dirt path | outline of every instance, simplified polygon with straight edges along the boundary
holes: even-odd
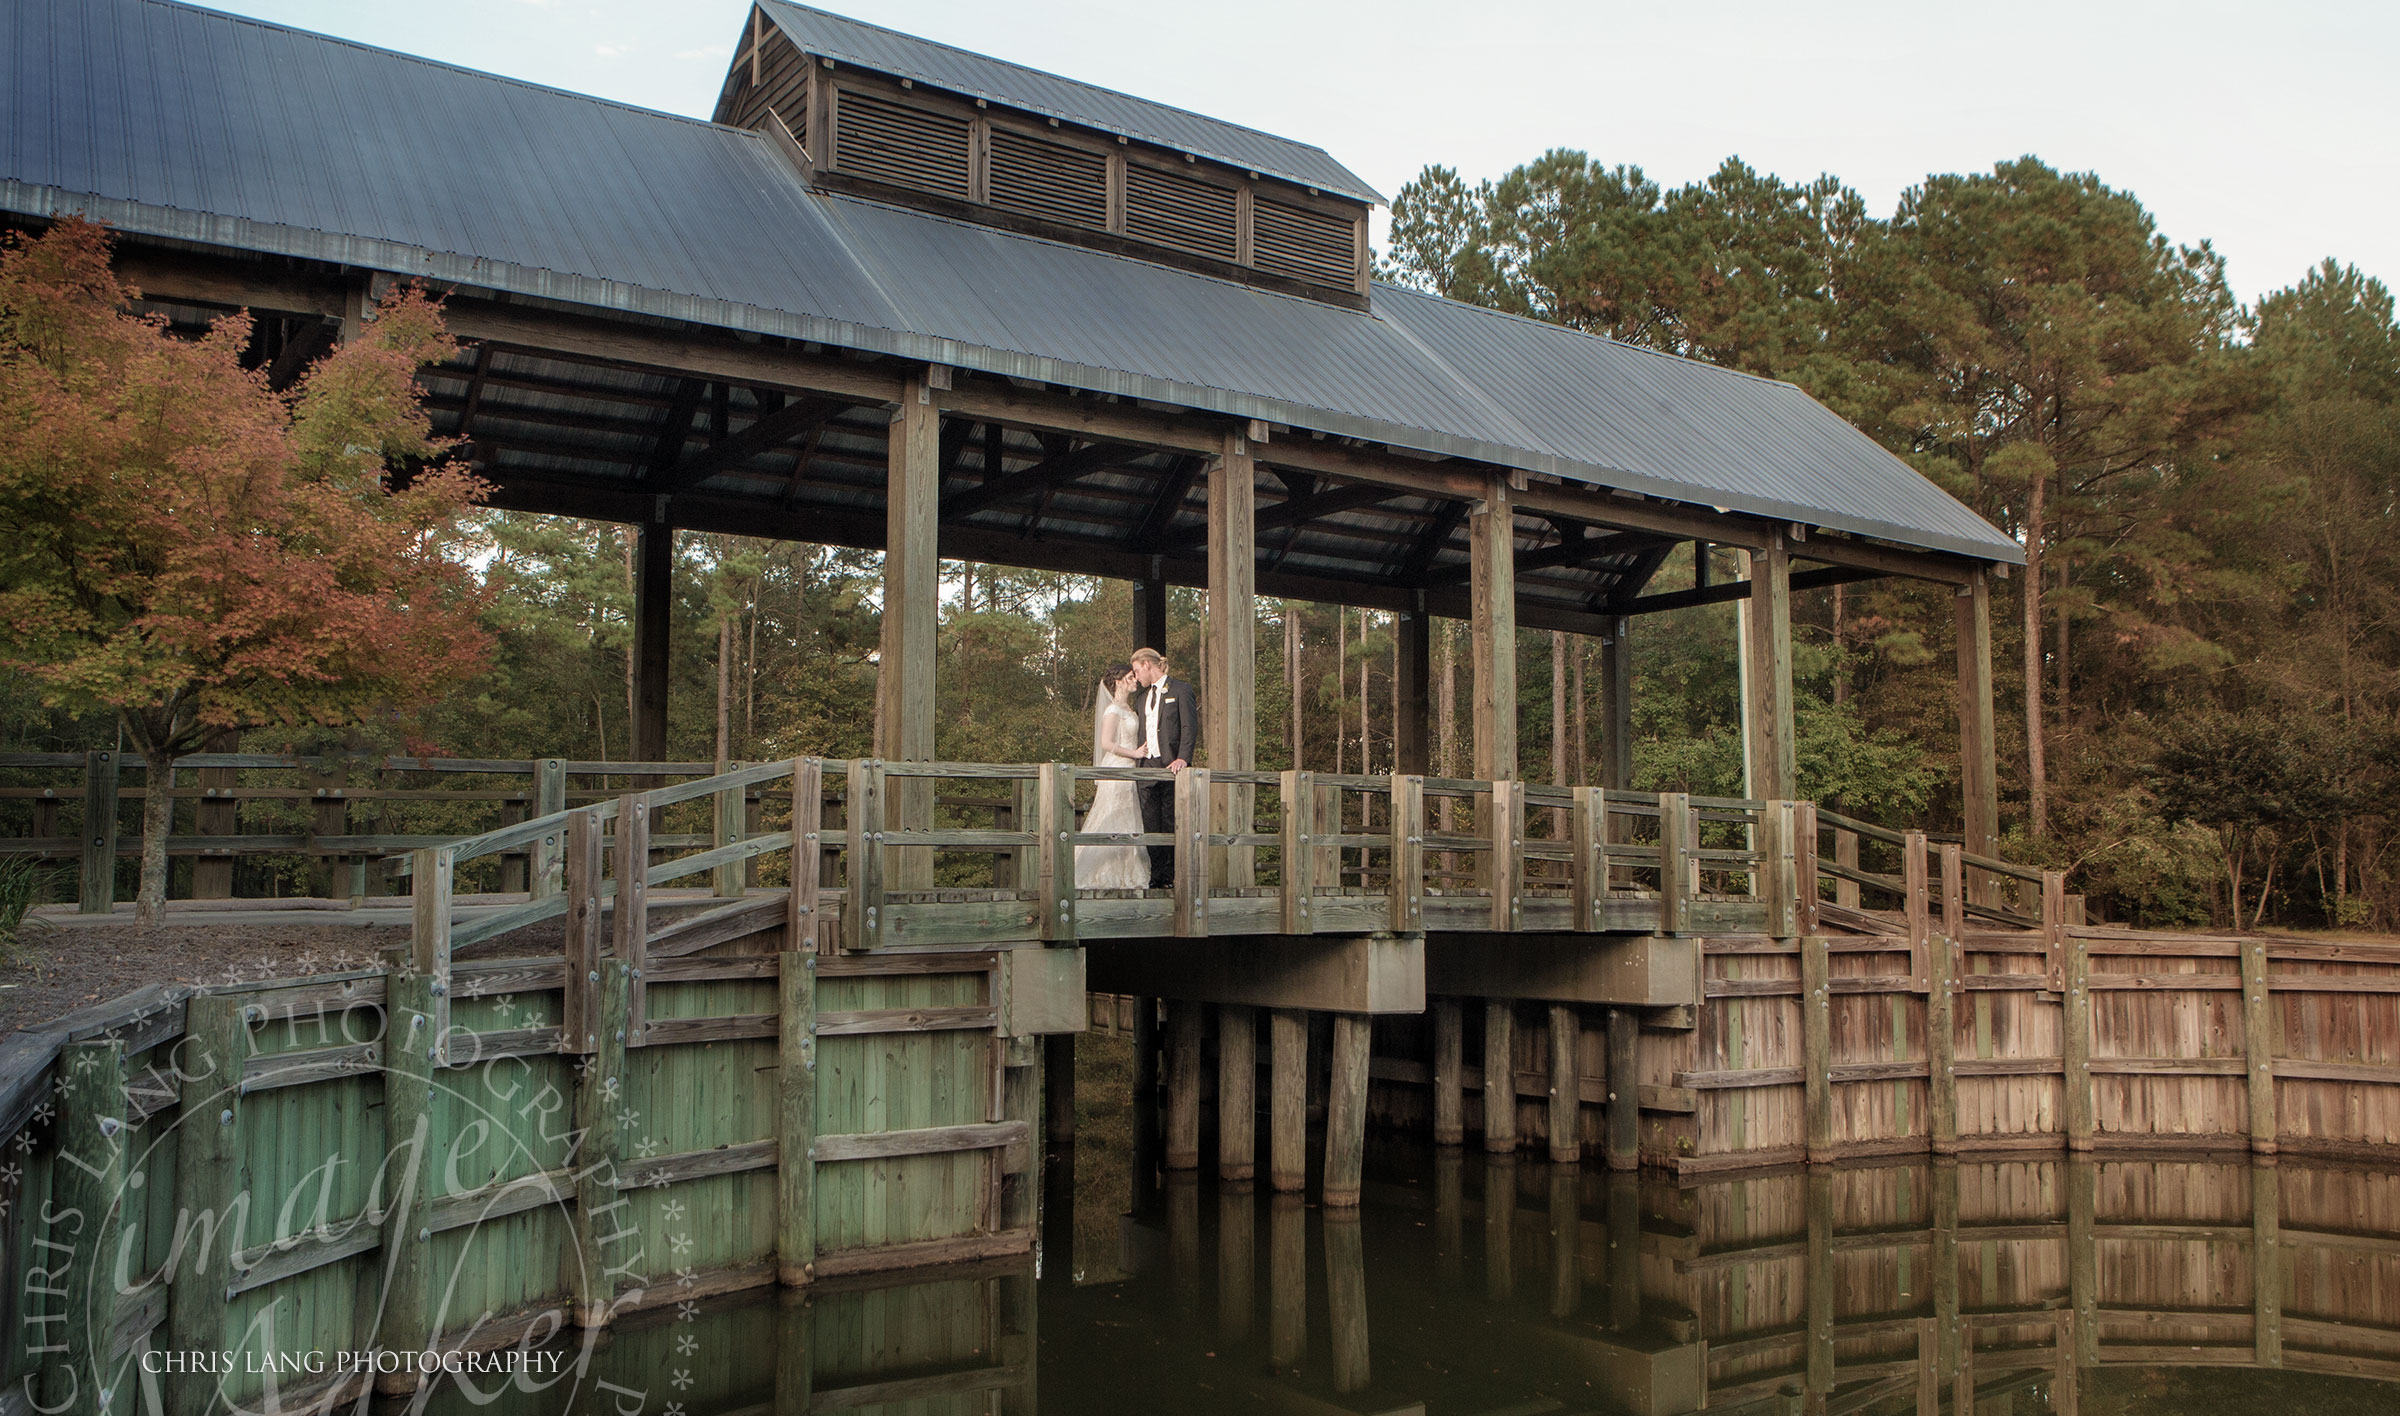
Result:
[[[11,1032],[156,982],[218,983],[304,975],[369,966],[382,947],[406,939],[405,926],[357,923],[328,911],[326,919],[267,924],[174,917],[161,926],[144,930],[129,923],[36,925],[28,931],[14,958],[0,965],[0,1032]]]

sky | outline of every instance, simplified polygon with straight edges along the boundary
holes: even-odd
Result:
[[[1666,187],[1703,178],[1730,154],[1793,182],[1832,172],[1883,216],[1927,173],[1979,171],[2026,153],[2137,195],[2171,241],[2213,241],[2244,301],[2293,283],[2327,256],[2400,284],[2400,5],[2387,0],[2279,0],[2275,3],[2020,0],[2012,5],[1728,0],[1680,4],[1515,0],[1392,0],[1373,7],[1287,0],[1136,6],[1088,0],[827,0],[826,9],[1320,145],[1389,197],[1429,163],[1488,179],[1555,146],[1638,167]],[[218,8],[668,112],[708,117],[749,8],[745,0],[234,0]]]

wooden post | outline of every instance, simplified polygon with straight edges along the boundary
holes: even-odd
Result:
[[[1939,1400],[1940,1388],[1939,1335],[1936,1321],[1929,1316],[1914,1320],[1917,1372],[1915,1396],[1916,1416],[1940,1416]]]
[[[1581,1029],[1574,1007],[1555,1003],[1548,1009],[1549,1077],[1549,1108],[1547,1138],[1550,1158],[1554,1163],[1571,1164],[1581,1161],[1580,1127],[1579,1064]]]
[[[1371,1357],[1366,1276],[1364,1270],[1362,1225],[1354,1205],[1338,1206],[1329,1196],[1322,1227],[1326,1261],[1333,1387],[1337,1394],[1361,1392],[1371,1384]]]
[[[1514,1062],[1515,1017],[1511,1002],[1487,999],[1483,1077],[1484,1144],[1487,1152],[1513,1153],[1517,1143]]]
[[[596,1052],[604,925],[601,897],[603,878],[603,825],[597,807],[571,814],[565,830],[564,869],[567,910],[564,933],[564,986],[562,991],[561,1052],[581,1054]]]
[[[115,752],[86,752],[85,757],[84,809],[78,911],[84,914],[108,914],[113,906],[118,839],[119,761]]]
[[[1309,841],[1316,834],[1315,811],[1317,791],[1314,772],[1288,771],[1281,774],[1280,792],[1283,810],[1281,858],[1282,930],[1288,934],[1313,933],[1314,926],[1310,908],[1315,886],[1318,851]]]
[[[1395,651],[1396,679],[1394,690],[1395,773],[1419,776],[1433,774],[1431,742],[1431,619],[1421,605],[1422,596],[1417,607],[1395,614]]]
[[[384,1078],[387,1163],[381,1241],[384,1294],[376,1346],[391,1351],[423,1351],[439,1333],[439,1308],[443,1299],[431,1255],[431,1201],[444,1166],[438,1150],[433,1088],[442,1024],[431,978],[419,969],[388,970]],[[423,1374],[403,1370],[378,1374],[375,1390],[387,1395],[411,1392],[426,1381]],[[423,890],[428,855],[448,852],[420,851],[416,864],[418,890]]]
[[[1991,609],[1988,575],[1981,567],[1972,570],[1955,597],[1956,650],[1964,814],[1964,845],[1967,852],[1989,857],[1997,854],[1998,832],[1997,776],[1993,694]],[[1970,880],[1970,898],[1984,906],[1994,903],[1995,880],[1980,870]]]
[[[221,994],[195,994],[185,1003],[185,1035],[174,1056],[181,1102],[175,1135],[174,1212],[194,1225],[215,1225],[214,1243],[190,1245],[175,1255],[166,1274],[167,1349],[213,1352],[225,1350],[233,1340],[225,1294],[233,1278],[233,1252],[254,1238],[242,1174],[242,1119],[247,1103],[239,1081],[250,1050],[249,1025],[241,1001]],[[170,1416],[203,1416],[217,1407],[215,1383],[191,1379],[162,1384]],[[386,1038],[411,1036],[402,1029],[389,1031]],[[262,1215],[256,1221],[262,1230],[269,1219]]]
[[[339,750],[319,755],[311,769],[312,787],[310,846],[315,849],[323,839],[348,834],[347,765]],[[311,894],[324,899],[347,898],[363,894],[363,886],[353,891],[346,858],[316,854],[310,864]],[[525,888],[522,863],[504,860],[501,889],[514,892]],[[164,781],[150,781],[149,786],[173,789],[173,771],[162,774],[145,772],[146,778],[164,777]],[[516,824],[505,817],[504,824]]]
[[[1755,837],[1761,865],[1753,878],[1766,909],[1766,932],[1777,939],[1795,939],[1804,932],[1800,927],[1800,874],[1795,836],[1797,828],[1793,802],[1771,799],[1760,809],[1760,828]]]
[[[1198,1166],[1199,1152],[1203,1003],[1173,1000],[1167,1004],[1167,1123],[1164,1162],[1168,1170],[1192,1170]]]
[[[1926,959],[1931,931],[1928,871],[1928,844],[1924,832],[1904,832],[1902,852],[1903,918],[1910,959],[1910,972],[1913,978],[1924,978],[1927,971]]]
[[[1276,1192],[1298,1193],[1305,1185],[1307,1027],[1304,1011],[1277,1008],[1270,1015],[1270,1184]]]
[[[1607,820],[1604,788],[1581,786],[1574,788],[1574,804],[1570,812],[1571,866],[1571,887],[1573,906],[1573,930],[1597,932],[1605,930],[1610,867],[1607,849]]]
[[[1516,628],[1514,569],[1514,521],[1511,486],[1507,474],[1493,474],[1487,479],[1486,494],[1468,516],[1471,584],[1470,628],[1473,648],[1473,692],[1474,776],[1485,779],[1508,780],[1518,776]]]
[[[1249,1181],[1255,1176],[1256,1088],[1257,1061],[1255,1008],[1246,1005],[1226,1004],[1218,1006],[1218,1067],[1217,1100],[1219,1177],[1226,1181]]]
[[[2063,1072],[2062,1114],[2070,1150],[2085,1151],[2092,1149],[2095,1126],[2095,1105],[2090,1064],[2093,1041],[2093,1023],[2088,974],[2089,962],[2086,942],[2080,939],[2067,940],[2062,1026]]]
[[[816,1125],[816,957],[814,951],[792,948],[779,955],[778,1209],[776,1250],[779,1282],[794,1286],[812,1281],[815,1256],[814,1164],[813,1153]]]
[[[1611,1171],[1632,1171],[1639,1166],[1639,1017],[1631,1008],[1610,1008],[1607,1017],[1607,1095],[1605,1156]]]
[[[635,714],[632,729],[632,757],[639,762],[663,762],[667,756],[667,718],[670,670],[669,639],[673,605],[674,530],[658,518],[643,523],[637,532],[634,625]]]
[[[876,755],[891,762],[920,762],[933,758],[940,581],[938,527],[941,472],[940,417],[929,379],[917,378],[904,383],[900,405],[891,415],[887,445],[887,518],[881,634],[881,717],[877,725]],[[885,800],[886,829],[910,831],[929,829],[933,819],[931,780],[903,778]],[[930,848],[911,847],[895,850],[886,866],[886,881],[892,889],[913,890],[931,887],[933,859]],[[854,831],[872,824],[854,819]]]
[[[1821,933],[1801,938],[1803,1063],[1804,1102],[1807,1158],[1811,1163],[1830,1162],[1834,1157],[1834,1111],[1831,1093],[1829,938]]]
[[[1045,939],[1053,943],[1071,943],[1077,938],[1076,889],[1074,882],[1074,847],[1070,840],[1077,827],[1073,798],[1074,767],[1064,763],[1042,763],[1037,787],[1039,808],[1038,814],[1040,903]]]
[[[817,953],[822,913],[822,881],[821,868],[824,807],[822,759],[807,757],[795,761],[792,783],[791,822],[791,880],[785,948]]]
[[[1433,1139],[1438,1146],[1458,1146],[1464,1141],[1464,1094],[1463,1079],[1464,1057],[1463,1009],[1456,998],[1440,997],[1430,1000],[1434,1026],[1433,1091]]]
[[[1689,932],[1689,902],[1697,887],[1695,863],[1690,854],[1694,844],[1694,825],[1687,793],[1660,793],[1659,804],[1660,896],[1658,929],[1663,934],[1681,935]]]
[[[880,843],[880,832],[887,817],[885,771],[880,759],[853,759],[849,765],[845,809],[847,828],[847,871],[842,926],[844,948],[853,951],[872,950],[880,945],[886,882],[887,856]],[[1071,852],[1069,848],[1068,878],[1071,882]],[[620,817],[620,838],[627,827]]]
[[[1618,615],[1611,620],[1601,646],[1600,668],[1603,726],[1603,739],[1600,761],[1600,785],[1608,790],[1625,791],[1633,790],[1632,715],[1633,678],[1631,646],[1629,640],[1631,617]]]
[[[2286,1264],[2280,1241],[2280,1168],[2272,1162],[2251,1166],[2253,1207],[2252,1268],[2254,1291],[2254,1347],[2257,1366],[2274,1368],[2283,1366],[2281,1330]]]
[[[2278,1147],[2278,1108],[2273,1067],[2275,1052],[2275,1015],[2272,1007],[2265,939],[2253,937],[2242,943],[2241,966],[2244,1000],[2244,1039],[2248,1089],[2249,1132],[2252,1152],[2264,1155],[2276,1154]]]
[[[2063,872],[2045,871],[2043,875],[2040,914],[2046,965],[2051,989],[2059,989],[2063,982],[2063,957],[2066,947],[2066,901]]]
[[[1502,778],[1491,783],[1489,836],[1490,928],[1498,932],[1514,931],[1521,925],[1522,905],[1524,810],[1522,783]]]
[[[409,961],[411,971],[426,979],[428,1024],[431,1030],[423,1041],[436,1050],[436,1060],[446,1060],[450,1005],[451,959],[450,937],[455,865],[454,851],[446,846],[416,849],[412,859],[412,922]]]
[[[625,1106],[631,967],[619,958],[601,959],[592,1028],[598,1044],[575,1081],[574,1112],[577,1137],[571,1157],[576,1204],[572,1219],[577,1255],[570,1277],[571,1319],[579,1329],[605,1327],[613,1314],[618,1274],[632,1272],[645,1253],[640,1230],[620,1186],[618,1116]],[[787,1172],[789,1157],[778,1157]],[[813,1217],[807,1232],[813,1236]]]
[[[644,795],[628,794],[620,798],[616,839],[613,955],[628,970],[627,1045],[642,1046],[647,1024],[645,979],[648,920],[647,866],[652,812]]]
[[[713,794],[714,815],[713,846],[720,847],[735,845],[746,838],[746,811],[747,787],[736,786],[719,790]],[[714,894],[718,899],[737,900],[744,896],[749,862],[735,861],[716,868],[713,873]],[[734,761],[726,766],[728,771],[748,765]]]
[[[531,848],[529,889],[533,899],[549,898],[561,892],[564,833],[554,831],[538,839]],[[534,763],[534,814],[537,819],[563,813],[567,808],[566,794],[567,786],[566,760],[561,758],[543,758]]]
[[[1801,935],[1817,933],[1821,927],[1821,880],[1819,847],[1820,833],[1817,804],[1811,800],[1791,803],[1790,827],[1793,885],[1795,893],[1795,931]]]
[[[228,791],[240,785],[238,768],[203,768],[197,772],[197,783],[204,793],[195,810],[195,832],[202,837],[232,836],[239,833],[239,803]],[[234,886],[234,858],[230,853],[195,858],[192,873],[192,897],[196,899],[232,898]],[[203,738],[203,753],[233,753],[239,750],[239,731],[232,729],[216,729]],[[34,836],[54,837],[56,799],[37,800]],[[206,795],[212,792],[226,792],[225,797]]]
[[[1389,820],[1390,836],[1389,858],[1391,869],[1389,884],[1390,922],[1392,932],[1413,934],[1423,929],[1424,854],[1423,839],[1427,828],[1422,776],[1405,774],[1392,776]]]
[[[1355,1209],[1359,1202],[1362,1178],[1371,1045],[1371,1019],[1364,1015],[1342,1013],[1333,1018],[1326,1124],[1323,1202],[1328,1209]]]
[[[1750,585],[1747,646],[1749,710],[1746,716],[1747,795],[1763,799],[1787,799],[1796,794],[1796,763],[1793,718],[1789,553],[1782,536],[1776,533],[1765,548],[1745,553]]]
[[[1315,786],[1310,820],[1313,835],[1321,840],[1342,833],[1343,790],[1337,786],[1320,784]],[[1340,889],[1343,883],[1341,871],[1342,851],[1339,847],[1320,845],[1316,850],[1312,866],[1314,886]]]
[[[1945,930],[1942,937],[1932,942],[1926,956],[1929,1143],[1936,1154],[1955,1154],[1959,1148],[1958,1106],[1956,1064],[1956,1003],[1962,969],[1963,871],[1960,846],[1946,843],[1940,847]]]
[[[1211,770],[1248,771],[1256,767],[1255,462],[1250,438],[1239,432],[1227,434],[1222,453],[1211,463],[1207,479],[1207,564],[1209,629],[1202,700],[1204,744]],[[1209,815],[1184,820],[1211,822],[1217,834],[1250,834],[1254,828],[1254,789],[1247,784],[1223,783],[1210,793]],[[1247,886],[1254,882],[1254,851],[1248,847],[1229,847],[1219,852],[1211,876],[1230,886]]]
[[[1211,861],[1207,838],[1211,819],[1210,768],[1186,767],[1173,782],[1176,840],[1174,851],[1174,933],[1180,937],[1198,937],[1207,935]]]
[[[1860,838],[1856,832],[1845,828],[1836,828],[1833,833],[1836,865],[1851,871],[1859,870]],[[1859,883],[1854,879],[1836,878],[1834,901],[1838,907],[1856,910],[1861,905]]]
[[[116,1253],[126,1216],[121,1211],[127,1192],[127,1142],[125,1044],[110,1038],[63,1044],[57,1058],[56,1156],[47,1206],[52,1236],[40,1264],[48,1273],[48,1283],[63,1287],[62,1323],[41,1335],[45,1354],[39,1411],[65,1416],[98,1416],[111,1406],[112,1346],[118,1303]]]

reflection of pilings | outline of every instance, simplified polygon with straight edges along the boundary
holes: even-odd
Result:
[[[1457,1146],[1464,1138],[1464,1093],[1463,1082],[1464,1048],[1462,1007],[1455,998],[1436,998],[1431,1003],[1434,1027],[1433,1097],[1433,1138],[1438,1146]]]
[[[2095,1240],[2097,1167],[2087,1158],[2064,1161],[2069,1227],[2068,1252],[2070,1302],[2075,1324],[2075,1348],[2078,1361],[2085,1364],[2098,1363],[2098,1309],[2099,1281]],[[1956,1211],[1954,1204],[1949,1222],[1955,1227]]]
[[[2252,1171],[2253,1225],[2252,1260],[2253,1264],[2255,1353],[2258,1366],[2282,1367],[2282,1314],[2286,1265],[2280,1239],[2280,1168],[2274,1160],[2262,1157],[2254,1161]]]
[[[1326,1209],[1322,1223],[1327,1271],[1328,1300],[1331,1318],[1332,1364],[1335,1390],[1344,1393],[1359,1391],[1369,1384],[1371,1363],[1361,1222],[1355,1208],[1347,1210]]]
[[[1277,1009],[1271,1013],[1270,1104],[1270,1182],[1276,1192],[1297,1193],[1304,1187],[1306,1159],[1306,1111],[1305,1098],[1307,1050],[1306,1013],[1297,1010]]]
[[[1607,1204],[1609,1311],[1609,1326],[1618,1332],[1631,1331],[1641,1323],[1641,1247],[1642,1243],[1639,1177],[1627,1172],[1613,1172],[1608,1177]]]
[[[1333,1019],[1325,1137],[1325,1162],[1322,1197],[1327,1208],[1354,1208],[1358,1205],[1363,1176],[1364,1137],[1368,1096],[1372,1021],[1364,1015],[1338,1014]]]
[[[1807,1266],[1806,1319],[1807,1325],[1805,1410],[1822,1413],[1833,1388],[1835,1377],[1835,1279],[1831,1244],[1833,1233],[1833,1175],[1825,1170],[1811,1170],[1806,1179]]]
[[[1230,1344],[1248,1338],[1252,1326],[1256,1283],[1256,1200],[1248,1183],[1228,1183],[1219,1189],[1218,1255],[1219,1339]]]
[[[1052,1145],[1073,1145],[1075,1138],[1075,1033],[1061,1033],[1044,1037],[1045,1139]]]
[[[1486,1156],[1484,1190],[1485,1248],[1487,1296],[1496,1301],[1505,1301],[1514,1294],[1513,1243],[1515,1219],[1517,1161],[1513,1153]]]
[[[1255,1032],[1256,1009],[1248,1006],[1227,1004],[1219,1006],[1217,1113],[1220,1179],[1231,1182],[1247,1182],[1255,1175],[1256,1083],[1257,1062]]]
[[[1167,1005],[1167,1118],[1164,1164],[1171,1171],[1194,1170],[1199,1163],[1201,1082],[1204,1004],[1180,1000]]]
[[[1058,1150],[1047,1156],[1043,1172],[1043,1198],[1040,1265],[1044,1281],[1071,1286],[1076,1264],[1075,1246],[1076,1152],[1071,1148]]]
[[[1552,1165],[1549,1178],[1548,1222],[1552,1248],[1550,1316],[1563,1319],[1573,1315],[1580,1306],[1582,1283],[1579,1255],[1580,1223],[1580,1169],[1572,1165]]]
[[[1950,1157],[1936,1157],[1930,1168],[1933,1223],[1932,1246],[1932,1299],[1940,1372],[1947,1379],[1958,1371],[1960,1346],[1963,1340],[1959,1325],[1960,1297],[1957,1240],[1959,1209],[1959,1164]]]
[[[813,1303],[806,1289],[787,1289],[780,1295],[777,1317],[777,1339],[774,1400],[775,1416],[810,1416],[813,1391],[814,1358]]]
[[[1456,1148],[1445,1147],[1435,1152],[1434,1161],[1435,1220],[1434,1229],[1435,1269],[1437,1280],[1446,1286],[1456,1284],[1463,1276],[1463,1180],[1464,1156]]]
[[[1194,1305],[1199,1285],[1199,1200],[1197,1175],[1189,1171],[1170,1171],[1165,1179],[1166,1219],[1170,1282],[1178,1311],[1187,1311]]]
[[[1159,1030],[1157,1020],[1157,1000],[1149,997],[1134,997],[1132,1036],[1134,1058],[1132,1123],[1133,1209],[1139,1215],[1155,1211],[1159,1157]]]
[[[1488,1001],[1486,1009],[1483,1080],[1484,1142],[1487,1152],[1512,1152],[1516,1145],[1516,1105],[1514,1079],[1514,1005],[1504,1001]]]
[[[1276,1193],[1270,1198],[1269,1225],[1269,1361],[1277,1371],[1296,1371],[1306,1354],[1306,1311],[1305,1208],[1298,1194]]]

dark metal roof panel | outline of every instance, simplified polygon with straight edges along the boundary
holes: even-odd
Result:
[[[348,264],[997,372],[1496,463],[1668,498],[2008,562],[2022,558],[2014,542],[1796,388],[1409,291],[1377,286],[1371,313],[807,188],[770,141],[754,133],[650,112],[158,0],[12,0],[0,9],[0,208],[41,215],[80,210],[138,233]]]
[[[1149,100],[781,0],[762,0],[762,9],[804,53],[927,84],[934,87],[1171,148],[1377,205],[1385,199],[1321,148]]]

